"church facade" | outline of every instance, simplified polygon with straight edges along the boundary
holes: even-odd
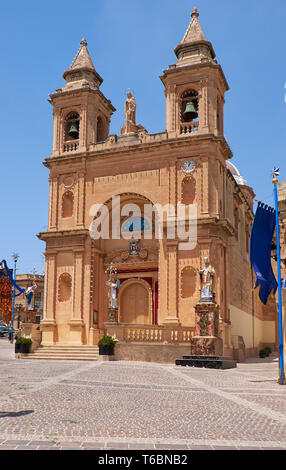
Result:
[[[120,136],[109,133],[110,118],[116,110],[99,88],[103,80],[96,70],[87,49],[87,41],[83,39],[76,57],[69,69],[64,72],[66,84],[50,96],[54,119],[52,154],[43,162],[50,172],[49,220],[47,231],[37,235],[46,243],[45,310],[41,326],[43,345],[95,345],[105,332],[114,332],[125,347],[123,358],[139,358],[128,352],[132,346],[187,347],[191,336],[195,334],[195,308],[201,297],[201,272],[206,257],[212,266],[215,282],[213,292],[219,313],[219,334],[223,341],[224,355],[233,356],[235,351],[245,357],[264,345],[276,344],[275,304],[265,307],[260,304],[252,290],[252,279],[249,261],[249,243],[253,214],[253,191],[230,160],[233,156],[224,134],[224,111],[225,95],[229,87],[221,66],[216,61],[213,46],[205,37],[198,19],[198,13],[195,8],[185,35],[175,50],[176,62],[163,72],[161,77],[166,99],[166,131],[150,135],[142,125],[136,123],[136,100],[129,92],[125,105],[125,119]],[[179,236],[180,206],[191,206],[196,212],[196,223],[194,229],[194,215],[186,214],[186,226],[193,227],[192,240],[188,249],[185,236]],[[115,318],[110,316],[110,292],[107,273],[113,267],[116,271]],[[171,217],[161,212],[159,230],[156,225],[159,207],[170,209]],[[105,228],[104,235],[98,237],[97,232]],[[169,231],[168,222],[171,218],[173,222]]]

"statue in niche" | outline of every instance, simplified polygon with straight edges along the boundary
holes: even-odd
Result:
[[[204,256],[204,261],[205,265],[203,269],[198,271],[200,276],[201,284],[201,293],[200,302],[210,302],[214,303],[215,298],[214,297],[215,292],[214,289],[215,272],[213,267],[211,265],[208,258]]]

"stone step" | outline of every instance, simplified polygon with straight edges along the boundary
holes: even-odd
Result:
[[[66,351],[75,352],[98,352],[99,348],[98,347],[90,348],[75,348],[65,347],[61,348],[51,347],[50,348],[46,347],[41,347],[37,349],[37,351],[46,352],[53,351],[62,352]]]
[[[82,360],[93,361],[98,360],[99,352],[98,346],[91,346],[85,345],[73,346],[65,345],[67,346],[55,345],[53,346],[41,346],[31,353],[26,354],[22,353],[20,358],[27,359],[33,359],[66,360]]]
[[[56,345],[46,346],[42,345],[44,346],[39,346],[38,350],[39,349],[63,349],[67,348],[72,349],[81,349],[79,350],[86,349],[96,349],[99,347],[96,345]]]
[[[75,352],[77,353],[68,351],[62,352],[51,351],[47,352],[36,351],[32,353],[29,354],[38,355],[43,355],[48,356],[52,355],[65,356],[88,356],[92,357],[94,356],[98,356],[98,352]]]
[[[35,360],[39,359],[46,360],[70,360],[91,361],[96,361],[98,360],[98,356],[93,355],[93,356],[84,355],[86,356],[80,356],[72,355],[74,356],[56,355],[44,355],[31,353],[29,354],[23,354],[22,352],[21,357],[23,359],[29,359]]]

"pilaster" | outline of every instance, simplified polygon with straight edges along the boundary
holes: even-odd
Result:
[[[178,241],[170,241],[166,243],[167,251],[167,312],[167,316],[164,321],[164,324],[172,324],[179,325],[178,308]]]

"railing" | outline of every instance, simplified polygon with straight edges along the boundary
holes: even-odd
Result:
[[[165,326],[131,325],[119,325],[116,327],[124,330],[119,333],[118,337],[121,337],[123,341],[130,342],[140,342],[163,343],[176,343],[174,344],[183,343],[189,343],[195,332],[195,327],[173,327]]]
[[[186,135],[195,133],[199,131],[199,123],[197,120],[196,122],[182,123],[181,122],[180,129],[180,134],[182,135]]]
[[[66,152],[76,151],[79,145],[79,143],[77,142],[72,142],[70,143],[65,143],[63,147],[63,151]]]

